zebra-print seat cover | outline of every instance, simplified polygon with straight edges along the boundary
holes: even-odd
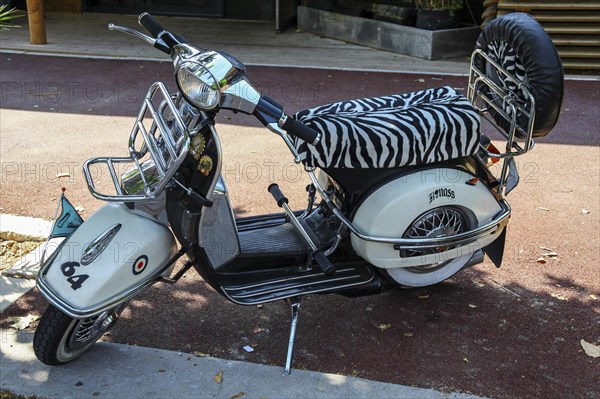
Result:
[[[293,117],[321,133],[321,140],[315,147],[297,138],[295,145],[304,164],[311,167],[334,168],[389,168],[438,162],[468,155],[475,153],[479,142],[480,119],[477,112],[466,98],[451,87],[444,87],[404,94],[343,101],[305,110],[298,113]]]

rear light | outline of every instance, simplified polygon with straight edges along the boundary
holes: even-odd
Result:
[[[486,149],[489,153],[497,154],[501,154],[501,152],[491,143],[489,143]],[[496,163],[500,161],[500,158],[490,157],[488,161],[488,166],[491,166]]]

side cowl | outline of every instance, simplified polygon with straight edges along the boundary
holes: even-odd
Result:
[[[75,318],[91,317],[130,299],[155,282],[159,275],[170,272],[164,268],[176,252],[176,243],[170,230],[150,217],[130,210],[122,203],[111,203],[102,207],[87,220],[69,237],[60,246],[42,266],[37,279],[38,288],[49,301],[63,312]]]

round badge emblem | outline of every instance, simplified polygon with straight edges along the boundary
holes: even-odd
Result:
[[[143,272],[146,267],[148,261],[148,257],[145,255],[141,255],[143,256],[138,257],[133,264],[132,269],[132,271],[134,275],[138,275]]]

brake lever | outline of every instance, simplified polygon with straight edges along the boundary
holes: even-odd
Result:
[[[155,39],[151,37],[133,29],[121,26],[115,25],[111,22],[108,26],[108,29],[112,31],[113,30],[128,34],[143,40],[150,44],[154,47],[163,52],[167,54],[171,54],[171,47],[164,42],[161,37]]]
[[[116,25],[112,23],[108,23],[108,29],[112,31],[117,31],[128,34],[143,40],[152,45],[155,46],[157,40],[136,30],[127,27]]]

